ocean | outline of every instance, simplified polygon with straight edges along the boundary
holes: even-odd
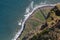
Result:
[[[32,6],[39,5],[37,4],[42,4],[46,3],[47,4],[51,4],[58,3],[59,2],[60,4],[60,0],[0,0],[0,40],[12,40],[17,32],[18,32],[19,28],[20,30],[22,26],[19,24],[21,20],[22,20],[26,17],[23,16],[27,14],[26,12],[29,12],[28,11],[27,7],[28,8],[32,7],[31,9],[31,11],[33,7]],[[35,3],[34,4],[34,5],[31,4]],[[26,11],[26,10],[27,10],[27,11]]]

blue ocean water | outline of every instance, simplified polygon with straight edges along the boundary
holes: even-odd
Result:
[[[18,25],[18,21],[24,18],[23,15],[24,17],[25,11],[25,10],[29,4],[33,1],[38,4],[38,3],[47,1],[47,3],[55,3],[60,2],[59,0],[48,0],[50,1],[46,0],[0,0],[0,40],[10,40],[14,37],[15,33],[21,26]]]

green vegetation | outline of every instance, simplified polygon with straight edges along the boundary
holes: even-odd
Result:
[[[41,12],[39,11],[35,14],[36,15],[34,16],[42,21],[46,20],[45,19]]]
[[[35,20],[30,20],[30,23],[32,27],[32,29],[35,29],[39,24],[40,26],[40,22],[39,22]]]

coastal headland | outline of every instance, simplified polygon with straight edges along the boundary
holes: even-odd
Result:
[[[55,17],[55,18],[58,18],[60,20],[58,16],[54,15],[54,13],[56,13],[54,10],[56,10],[57,9],[58,10],[59,9],[60,10],[59,7],[60,7],[60,4],[57,4],[54,6],[47,5],[47,6],[42,6],[42,7],[40,7],[35,10],[34,11],[32,14],[29,16],[29,18],[25,21],[25,23],[24,23],[24,28],[20,36],[17,38],[17,40],[29,40],[29,39],[32,40],[34,38],[34,35],[38,36],[37,34],[42,35],[43,33],[42,32],[44,31],[47,30],[52,27],[55,26],[57,24],[51,25],[52,22],[52,20],[50,20],[50,16],[53,16],[53,19]],[[54,13],[53,14],[51,14],[51,11],[53,11]],[[55,6],[57,6],[57,8],[55,9]],[[53,21],[55,21],[55,19]],[[57,21],[56,23],[58,23]],[[58,9],[57,8],[58,8]],[[57,20],[57,19],[56,19]],[[47,26],[48,25],[48,26]],[[42,34],[41,33],[42,33]]]

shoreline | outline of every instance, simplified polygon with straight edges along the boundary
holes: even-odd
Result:
[[[18,40],[16,39],[20,36],[24,29],[24,25],[26,21],[33,13],[33,12],[39,8],[46,6],[55,6],[57,4],[46,4],[42,5],[39,5],[33,8],[32,12],[29,12],[26,16],[25,14],[25,18],[23,20],[21,29],[20,30],[19,29],[17,33],[12,40]]]

